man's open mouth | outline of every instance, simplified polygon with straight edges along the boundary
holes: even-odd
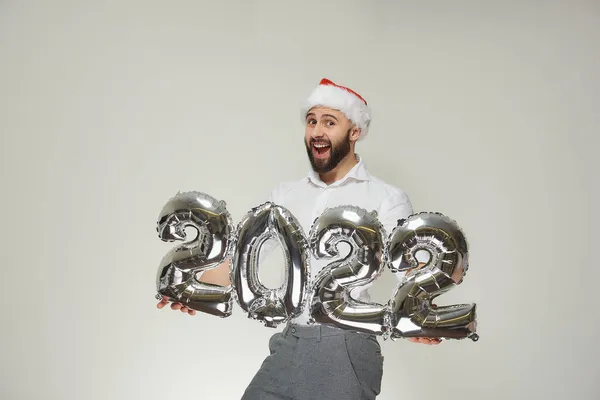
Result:
[[[313,156],[316,158],[324,158],[328,156],[330,151],[330,146],[328,143],[320,142],[316,142],[312,144],[312,148]]]

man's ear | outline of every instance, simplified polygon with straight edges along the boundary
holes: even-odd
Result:
[[[361,133],[361,129],[355,125],[353,125],[353,127],[351,129],[350,134],[349,136],[350,140],[355,141],[359,138]]]

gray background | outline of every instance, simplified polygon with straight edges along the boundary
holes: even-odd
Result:
[[[600,84],[600,7],[598,1],[433,1],[425,2],[137,1],[83,2],[1,1],[0,6],[0,150],[3,221],[0,239],[3,261],[0,265],[3,297],[0,337],[0,397],[4,399],[238,399],[267,353],[267,339],[274,331],[246,318],[236,305],[233,317],[221,320],[207,315],[188,316],[155,308],[154,281],[158,262],[170,247],[156,238],[155,220],[165,201],[179,190],[199,190],[225,200],[236,222],[252,207],[260,204],[279,181],[300,178],[308,171],[298,107],[322,76],[351,87],[366,97],[375,114],[369,137],[356,148],[373,174],[407,191],[417,211],[440,211],[460,222],[470,244],[471,266],[463,284],[437,300],[438,304],[478,303],[480,342],[448,341],[433,347],[401,341],[383,343],[386,361],[381,399],[592,399],[600,397],[597,361],[599,353],[595,270],[598,266],[594,205],[598,203],[597,161]],[[390,275],[383,275],[376,286],[374,300],[386,302],[394,286]],[[277,284],[277,259],[261,269],[266,281]]]

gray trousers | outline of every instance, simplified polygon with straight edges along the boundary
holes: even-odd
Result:
[[[300,325],[288,325],[283,332],[274,334],[269,341],[269,353],[244,393],[241,400],[330,400],[335,399],[352,400],[373,400],[380,393],[383,371],[383,357],[376,336],[348,331],[321,325],[304,326]]]

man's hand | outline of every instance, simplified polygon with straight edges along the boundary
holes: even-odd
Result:
[[[412,338],[408,338],[408,340],[414,343],[419,343],[431,345],[437,345],[441,343],[441,339],[437,338],[417,337],[410,337]],[[437,305],[433,304],[432,303],[432,308],[437,308]]]
[[[230,260],[228,259],[217,267],[203,272],[203,273],[200,277],[199,281],[219,286],[227,286],[231,284],[229,277],[229,266]],[[180,303],[171,303],[171,310],[179,310],[190,315],[195,315],[196,311],[185,306]],[[169,299],[167,297],[163,296],[162,300],[157,305],[157,309],[162,309],[169,303]]]
[[[174,310],[179,310],[184,313],[186,313],[190,315],[195,315],[196,311],[185,306],[180,303],[172,303],[171,305],[171,309]],[[169,302],[169,300],[167,297],[163,297],[161,301],[157,304],[157,308],[160,309],[164,308]]]
[[[441,343],[441,340],[436,338],[414,337],[416,338],[408,338],[408,340],[415,343],[419,343],[431,345],[437,345]]]
[[[419,343],[431,345],[437,345],[441,343],[441,339],[435,338],[417,337],[413,337],[415,338],[408,338],[408,340],[414,343]],[[407,274],[412,271],[415,270],[423,268],[426,264],[424,263],[419,263],[417,267],[413,268],[407,270],[405,274]],[[438,305],[432,304],[432,308],[436,308],[437,306]]]

